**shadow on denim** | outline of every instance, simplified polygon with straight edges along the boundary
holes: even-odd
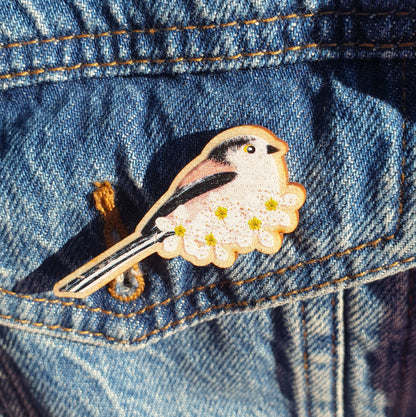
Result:
[[[56,253],[49,257],[35,270],[14,286],[13,291],[24,294],[30,294],[51,291],[55,283],[102,252],[106,249],[104,241],[103,230],[103,222],[97,211],[96,218],[82,229],[77,235],[72,238]],[[126,225],[128,231],[132,232],[135,226],[146,211],[143,197],[130,177],[126,168],[127,161],[127,157],[120,147],[116,155],[116,169],[118,180],[117,184],[113,184],[116,196],[116,203],[120,210],[122,218]],[[86,197],[89,201],[91,208],[93,208],[93,203],[92,194]]]
[[[409,283],[416,280],[416,273],[414,269],[392,277],[370,286],[378,298],[382,301],[384,308],[384,318],[380,323],[378,348],[365,356],[371,372],[371,385],[374,389],[384,393],[387,403],[384,409],[385,416],[410,416],[415,414],[415,384],[416,360],[414,314],[415,308],[415,287],[409,287]]]
[[[5,417],[42,417],[46,416],[31,392],[26,381],[26,377],[22,375],[18,367],[10,356],[2,349],[0,349],[0,414]]]
[[[346,415],[391,416],[414,416],[415,349],[414,304],[415,289],[409,287],[410,280],[415,279],[415,271],[411,271],[397,274],[379,281],[347,291],[345,295],[345,347],[345,382],[344,391]]]
[[[98,213],[96,218],[82,229],[77,235],[72,238],[56,253],[49,257],[36,269],[14,286],[13,291],[23,294],[32,294],[51,291],[55,283],[105,250],[103,232],[103,223]],[[208,140],[216,135],[218,131],[205,131],[175,139],[175,145],[171,146],[173,139],[166,141],[154,155],[146,171],[144,182],[145,188],[150,193],[152,200],[156,201],[160,196],[160,189],[167,189],[177,174],[187,163],[187,156],[192,152],[192,158],[196,157]],[[128,231],[132,233],[139,222],[150,207],[146,202],[146,199],[131,178],[128,171],[128,156],[120,146],[116,152],[115,158],[116,162],[117,184],[113,184],[116,196],[116,202]],[[155,273],[167,277],[169,273],[165,261],[155,254],[142,262],[144,274]],[[92,208],[93,204],[92,194],[87,197]]]

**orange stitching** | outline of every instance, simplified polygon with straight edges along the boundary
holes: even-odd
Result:
[[[93,197],[96,209],[102,214],[104,221],[104,228],[103,232],[107,248],[112,247],[116,242],[112,232],[117,231],[120,239],[124,239],[128,234],[128,233],[121,219],[120,213],[115,204],[115,193],[111,185],[107,180],[102,183],[98,182],[94,183],[94,186],[97,187],[93,194]],[[111,281],[107,287],[108,291],[112,297],[120,301],[129,302],[133,301],[142,295],[145,285],[144,279],[140,272],[139,266],[137,264],[132,267],[136,272],[134,276],[137,281],[138,285],[134,292],[127,296],[123,296],[117,293],[116,287],[117,283],[116,280]]]
[[[176,301],[183,297],[190,295],[196,292],[212,289],[218,286],[230,285],[231,286],[239,286],[259,280],[262,280],[272,275],[283,275],[287,270],[294,271],[301,267],[317,263],[321,263],[335,256],[340,257],[365,248],[369,246],[376,246],[384,239],[391,239],[394,235],[383,238],[379,238],[373,241],[365,243],[338,253],[334,253],[329,255],[300,263],[274,271],[269,272],[243,280],[237,281],[228,281],[216,282],[212,284],[192,288],[178,295],[145,307],[138,311],[127,314],[117,313],[97,307],[93,308],[70,301],[71,302],[63,301],[59,299],[35,298],[29,295],[21,294],[0,287],[0,292],[20,298],[27,299],[31,301],[52,304],[60,304],[64,306],[73,306],[80,309],[84,309],[91,312],[98,312],[120,318],[129,318],[140,315],[157,307],[165,305],[172,301]],[[325,286],[325,283],[319,285]]]
[[[141,59],[133,59],[125,61],[115,61],[107,63],[79,63],[75,65],[50,68],[42,68],[34,70],[29,70],[17,73],[0,75],[0,79],[10,79],[20,77],[36,75],[51,72],[61,72],[89,68],[104,68],[118,66],[123,66],[145,64],[160,64],[186,62],[211,62],[233,60],[263,56],[275,56],[292,51],[300,51],[312,48],[354,47],[359,48],[379,49],[407,48],[416,46],[416,42],[405,42],[394,44],[383,44],[361,43],[362,44],[347,43],[335,44],[337,43],[325,44],[320,44],[314,43],[301,46],[297,46],[289,47],[274,51],[260,51],[249,53],[242,52],[232,56],[202,57],[185,58],[187,57],[169,58]]]
[[[113,235],[113,231],[116,230],[121,239],[122,239],[128,235],[127,231],[121,220],[119,211],[115,204],[115,194],[113,189],[108,181],[104,181],[103,183],[97,182],[93,185],[97,188],[93,193],[93,198],[95,207],[102,215],[104,222],[104,236],[107,247],[111,247],[116,243]]]
[[[58,324],[54,325],[47,325],[42,322],[32,322],[28,320],[24,320],[15,318],[11,315],[0,315],[0,318],[14,321],[23,324],[29,324],[38,327],[45,327],[52,330],[58,329],[67,332],[73,332],[82,335],[90,335],[99,337],[122,344],[138,343],[154,335],[179,325],[198,316],[201,317],[212,311],[220,309],[226,311],[236,307],[241,307],[254,306],[262,302],[269,301],[274,301],[281,297],[293,295],[293,294],[306,292],[312,289],[318,289],[331,284],[337,284],[349,280],[353,280],[358,277],[361,277],[367,274],[374,273],[384,270],[388,270],[402,264],[414,261],[416,256],[407,259],[395,262],[389,265],[370,270],[364,271],[355,275],[347,276],[332,281],[301,289],[296,290],[286,293],[262,298],[252,301],[244,301],[224,304],[216,306],[212,306],[205,310],[196,312],[177,321],[169,323],[161,328],[152,331],[138,338],[130,340],[122,340],[97,332],[92,332],[88,330],[78,330],[71,328],[65,328]]]
[[[235,26],[242,26],[257,25],[263,23],[270,23],[281,20],[286,20],[334,15],[339,16],[358,16],[362,17],[375,16],[396,16],[403,17],[411,15],[414,11],[404,12],[379,12],[375,13],[367,12],[359,12],[353,10],[344,12],[332,11],[304,14],[292,14],[284,16],[275,16],[268,18],[256,19],[241,21],[235,21],[226,23],[205,25],[200,26],[192,25],[182,27],[180,26],[175,26],[164,28],[156,28],[129,30],[109,31],[96,34],[88,34],[70,35],[42,40],[37,39],[28,41],[24,41],[0,45],[0,49],[7,49],[36,44],[43,44],[88,38],[93,39],[104,37],[137,34],[152,34],[163,32],[178,31],[191,31],[196,30],[200,31]]]
[[[302,302],[301,311],[302,316],[303,336],[303,343],[304,351],[303,356],[304,374],[306,389],[306,403],[308,416],[311,416],[310,403],[309,405],[310,397],[309,379],[308,364],[307,341],[307,333],[305,315],[305,306],[304,302]]]

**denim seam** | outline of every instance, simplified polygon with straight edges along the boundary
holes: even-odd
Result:
[[[145,34],[154,34],[162,32],[201,31],[224,28],[235,26],[248,26],[274,22],[277,21],[318,17],[333,16],[382,17],[405,17],[413,14],[416,10],[404,11],[364,12],[359,12],[354,9],[350,11],[328,11],[304,14],[277,15],[269,18],[254,19],[241,21],[235,21],[217,24],[201,25],[175,26],[163,28],[155,28],[128,30],[110,31],[94,34],[88,34],[68,35],[56,38],[40,39],[35,39],[27,41],[22,41],[0,45],[0,49],[8,49],[37,44],[55,43],[80,39],[94,39],[104,37],[108,37],[124,35]]]
[[[303,301],[301,304],[301,310],[303,333],[302,337],[303,341],[303,365],[304,369],[305,389],[306,399],[305,397],[307,413],[309,417],[311,417],[310,398],[309,376],[308,361],[309,360],[308,355],[307,332],[305,314],[305,304]]]
[[[20,324],[28,324],[40,328],[45,327],[51,330],[61,330],[65,332],[72,332],[81,335],[90,335],[96,337],[103,338],[110,341],[121,344],[127,344],[138,343],[152,336],[184,323],[197,317],[202,317],[212,311],[219,310],[227,311],[237,307],[241,307],[256,306],[261,303],[270,301],[272,302],[280,298],[297,294],[305,293],[311,290],[324,287],[333,284],[335,285],[347,281],[352,281],[356,278],[362,277],[369,274],[388,270],[397,266],[414,261],[416,256],[395,262],[389,265],[364,271],[355,275],[347,276],[320,284],[288,292],[266,297],[251,301],[244,301],[231,303],[227,303],[216,306],[212,306],[205,310],[196,312],[177,321],[168,323],[168,324],[158,329],[155,329],[141,337],[129,340],[118,339],[99,332],[94,332],[87,330],[79,330],[72,328],[66,328],[58,324],[54,325],[48,325],[43,322],[33,322],[29,320],[15,318],[13,315],[0,315],[2,319],[13,321]]]
[[[159,65],[166,64],[170,64],[182,62],[209,62],[224,61],[269,56],[275,56],[284,54],[288,52],[297,51],[301,51],[314,48],[317,49],[342,48],[371,49],[381,50],[411,48],[416,46],[416,42],[412,41],[407,42],[391,43],[359,43],[355,42],[322,44],[314,43],[298,46],[294,46],[271,51],[241,52],[232,56],[198,57],[159,58],[133,59],[125,61],[115,61],[104,63],[97,62],[89,63],[80,63],[70,66],[64,66],[48,68],[41,68],[33,70],[28,70],[20,72],[0,75],[0,79],[11,79],[20,77],[24,77],[42,74],[52,72],[63,72],[89,68],[103,68],[121,66],[126,66],[148,64],[154,64]]]
[[[79,309],[84,309],[91,312],[97,312],[120,318],[131,318],[149,311],[159,306],[163,306],[169,303],[190,295],[194,293],[212,289],[218,286],[230,285],[231,286],[239,286],[253,282],[262,280],[272,275],[281,275],[289,270],[294,271],[299,268],[317,263],[321,263],[335,256],[340,257],[365,248],[369,246],[376,246],[384,240],[391,240],[396,236],[392,235],[385,237],[381,237],[373,241],[365,243],[353,248],[348,249],[343,252],[330,254],[324,257],[315,259],[300,263],[274,271],[268,272],[248,279],[237,281],[226,281],[216,282],[209,285],[201,286],[192,288],[176,296],[167,299],[144,307],[138,311],[126,314],[118,313],[109,310],[105,310],[98,307],[92,308],[82,304],[77,304],[72,301],[64,301],[60,299],[36,298],[30,295],[20,294],[0,287],[0,292],[18,298],[26,299],[31,301],[50,304],[60,304],[64,306],[72,306]],[[327,285],[324,283],[319,286]]]
[[[371,246],[375,247],[384,240],[392,240],[397,232],[395,234],[364,243],[344,251],[330,254],[323,257],[314,259],[296,264],[288,267],[282,268],[276,271],[272,271],[253,277],[244,280],[236,281],[226,281],[216,282],[209,285],[201,286],[192,288],[176,296],[167,299],[144,307],[140,310],[128,314],[116,313],[112,311],[102,309],[98,307],[92,308],[82,304],[77,304],[72,301],[64,301],[60,299],[37,298],[29,295],[21,294],[0,287],[0,292],[18,298],[25,299],[36,302],[51,304],[60,304],[64,306],[72,306],[79,309],[84,309],[91,312],[97,312],[120,318],[131,318],[149,311],[159,306],[163,306],[173,301],[176,301],[191,294],[214,288],[218,286],[230,285],[231,286],[239,286],[253,282],[263,280],[272,275],[281,275],[288,271],[295,271],[296,269],[317,263],[322,263],[330,259],[335,256],[340,257],[351,254],[353,252],[361,250]],[[326,283],[318,284],[324,286]],[[398,206],[400,211],[401,204]],[[404,175],[401,179],[404,180]]]

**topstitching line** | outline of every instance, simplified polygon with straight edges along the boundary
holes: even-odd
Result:
[[[400,11],[364,12],[354,9],[349,11],[325,11],[313,13],[300,14],[294,13],[287,15],[276,15],[269,18],[263,18],[222,23],[205,25],[172,26],[164,28],[149,28],[128,30],[108,31],[95,34],[87,34],[69,35],[58,37],[54,37],[46,39],[36,39],[5,44],[0,44],[0,49],[8,49],[37,44],[55,43],[79,39],[92,39],[115,36],[137,34],[155,34],[161,32],[199,31],[237,26],[246,26],[271,23],[278,21],[296,19],[317,17],[330,16],[340,16],[377,17],[390,17],[388,16],[405,17],[415,13],[414,9],[407,11]]]
[[[212,306],[202,311],[197,311],[188,316],[174,322],[171,322],[161,328],[157,328],[137,338],[130,340],[119,339],[99,332],[94,332],[87,330],[79,330],[72,328],[67,328],[58,324],[54,325],[48,325],[43,322],[32,322],[29,320],[16,318],[11,315],[0,315],[1,318],[21,324],[27,324],[39,328],[45,327],[51,330],[61,330],[65,332],[72,332],[81,335],[88,335],[101,338],[121,344],[125,344],[138,343],[156,334],[177,326],[197,317],[202,317],[212,311],[219,310],[228,311],[240,307],[255,306],[261,303],[268,302],[272,302],[282,297],[306,292],[316,287],[322,286],[336,285],[346,281],[350,281],[363,276],[381,271],[385,271],[405,263],[414,261],[416,257],[412,257],[398,261],[386,266],[382,266],[374,269],[364,271],[354,275],[348,276],[314,286],[289,292],[266,297],[251,301],[243,301]]]
[[[325,262],[335,256],[340,257],[365,248],[369,246],[376,246],[384,240],[391,240],[395,235],[385,237],[381,237],[377,239],[346,250],[342,252],[334,253],[318,258],[303,262],[274,271],[271,271],[257,276],[242,280],[236,281],[223,281],[217,282],[207,285],[192,288],[176,296],[167,299],[144,307],[140,310],[128,314],[116,313],[112,311],[102,309],[98,307],[94,308],[81,304],[77,304],[72,301],[64,301],[60,299],[36,298],[32,296],[18,293],[0,287],[0,292],[18,298],[27,299],[31,301],[50,304],[60,304],[64,306],[73,306],[79,309],[84,309],[91,312],[97,312],[120,318],[131,318],[140,315],[153,309],[159,306],[163,306],[169,303],[190,295],[194,293],[219,287],[226,285],[233,286],[239,286],[253,282],[263,280],[272,275],[281,275],[288,271],[294,271],[301,267],[304,267],[312,264]],[[323,287],[328,284],[324,283],[319,285]]]
[[[321,49],[341,47],[346,48],[380,49],[385,50],[399,48],[399,49],[416,47],[416,42],[411,42],[389,43],[358,43],[354,42],[321,44],[314,43],[298,46],[288,47],[273,51],[241,52],[231,56],[220,56],[208,57],[204,56],[198,57],[157,58],[132,59],[124,61],[81,63],[69,66],[63,66],[47,68],[41,68],[14,73],[0,75],[0,79],[9,79],[28,76],[37,75],[50,72],[63,72],[91,68],[102,68],[134,65],[147,64],[156,64],[156,65],[186,62],[213,62],[235,60],[246,58],[252,58],[266,56],[275,56],[294,51],[300,51],[308,49]]]

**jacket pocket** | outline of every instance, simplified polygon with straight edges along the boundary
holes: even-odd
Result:
[[[3,226],[2,245],[3,275],[0,302],[1,324],[94,344],[109,344],[126,348],[134,348],[202,321],[225,314],[271,307],[373,281],[414,266],[414,173],[414,65],[385,60],[363,62],[304,63],[247,71],[214,74],[83,80],[14,89],[3,95],[3,107],[15,110],[3,115],[8,129],[2,169]],[[289,151],[286,157],[290,180],[305,185],[307,199],[301,210],[298,228],[285,236],[281,250],[275,256],[254,252],[240,256],[232,267],[224,269],[213,266],[197,267],[180,258],[165,260],[154,254],[142,263],[146,285],[144,295],[130,304],[114,299],[104,289],[83,300],[56,299],[51,292],[53,284],[104,249],[103,226],[90,201],[94,181],[109,180],[115,187],[118,207],[128,228],[132,231],[143,215],[166,190],[180,169],[193,159],[216,133],[239,124],[264,125],[289,144]]]

